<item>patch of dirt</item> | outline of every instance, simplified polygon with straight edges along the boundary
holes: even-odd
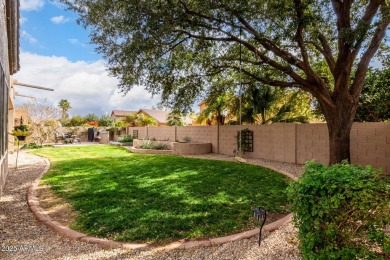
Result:
[[[77,213],[65,199],[59,197],[55,194],[53,192],[48,185],[44,185],[40,184],[37,189],[37,197],[39,201],[41,207],[45,210],[52,220],[56,221],[61,224],[68,227],[75,223],[75,218],[77,217]]]

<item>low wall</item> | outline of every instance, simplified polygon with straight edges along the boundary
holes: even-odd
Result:
[[[145,149],[141,149],[133,147],[124,147],[134,153],[143,154],[169,154],[167,155],[173,154],[173,151],[171,150],[161,150]]]
[[[212,149],[212,144],[210,143],[184,143],[174,142],[173,145],[173,153],[179,155],[191,155],[204,154],[211,153]]]
[[[109,133],[107,132],[105,133],[100,133],[99,135],[101,138],[102,139],[98,142],[101,144],[109,144]]]
[[[128,127],[127,132],[132,135],[133,130],[137,130],[139,138],[154,137],[161,140],[165,139],[182,141],[185,136],[191,137],[192,141],[200,143],[211,143],[213,153],[218,153],[228,155],[234,155],[237,148],[237,131],[247,128],[253,131],[253,152],[248,152],[244,155],[249,158],[259,158],[283,162],[303,164],[312,159],[327,164],[329,163],[329,142],[327,126],[326,123],[310,124],[278,123],[269,125],[225,126],[209,126],[159,127]],[[382,168],[385,174],[390,175],[390,123],[354,123],[351,132],[351,141],[350,145],[351,153],[351,163],[355,164],[359,164],[363,166],[368,165],[378,168]]]
[[[170,141],[154,141],[148,140],[152,145],[156,145],[160,143],[166,144],[169,148],[171,151],[173,147],[172,146],[172,142]],[[145,140],[134,139],[133,142],[133,147],[138,148],[141,146],[144,141]]]

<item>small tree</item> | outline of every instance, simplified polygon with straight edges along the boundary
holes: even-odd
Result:
[[[30,138],[36,142],[42,145],[46,141],[47,141],[54,132],[58,126],[57,119],[60,115],[60,111],[55,107],[46,104],[46,99],[42,102],[35,101],[25,104],[18,108],[19,109],[28,111],[29,119],[31,126],[32,134]]]
[[[156,125],[158,124],[157,121],[150,117],[141,113],[142,114],[135,114],[127,116],[126,117],[124,120],[125,123],[132,127],[143,126]]]
[[[76,115],[77,116],[73,116],[70,121],[69,125],[72,126],[81,126],[86,123],[86,119],[83,117]]]
[[[104,115],[100,117],[98,121],[99,125],[100,126],[104,127],[108,127],[113,125],[113,121],[111,117],[108,115]]]
[[[90,113],[88,114],[84,117],[87,123],[88,122],[95,122],[99,121],[99,117],[93,113]]]

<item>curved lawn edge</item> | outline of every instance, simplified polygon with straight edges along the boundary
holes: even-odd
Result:
[[[55,233],[66,238],[83,242],[95,244],[105,249],[119,248],[135,250],[136,249],[143,250],[152,249],[157,250],[188,249],[206,246],[213,246],[253,237],[259,234],[259,228],[254,229],[235,234],[222,237],[202,240],[198,240],[183,242],[178,241],[162,246],[156,246],[155,244],[139,243],[120,242],[94,237],[79,232],[71,229],[51,219],[49,215],[40,205],[37,196],[37,190],[40,180],[50,167],[50,161],[46,158],[42,156],[38,156],[44,160],[46,164],[42,171],[32,183],[28,190],[27,197],[27,202],[31,211],[38,222],[45,225]],[[264,226],[262,230],[267,231],[273,231],[277,229],[281,226],[292,221],[292,212],[286,216]],[[285,171],[271,167],[260,166],[262,167],[270,169],[286,176],[294,180],[298,179],[297,177]],[[39,155],[30,155],[34,157]]]

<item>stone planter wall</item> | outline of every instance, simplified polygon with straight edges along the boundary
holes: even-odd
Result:
[[[171,141],[149,141],[153,144],[152,145],[160,144],[158,143],[163,143],[168,145],[170,150],[174,149],[173,148],[172,143]],[[138,148],[141,146],[144,141],[145,140],[135,139],[133,141],[133,147]]]
[[[211,153],[212,151],[212,144],[210,143],[184,143],[174,142],[173,145],[173,153],[179,155],[191,155],[204,154]]]

